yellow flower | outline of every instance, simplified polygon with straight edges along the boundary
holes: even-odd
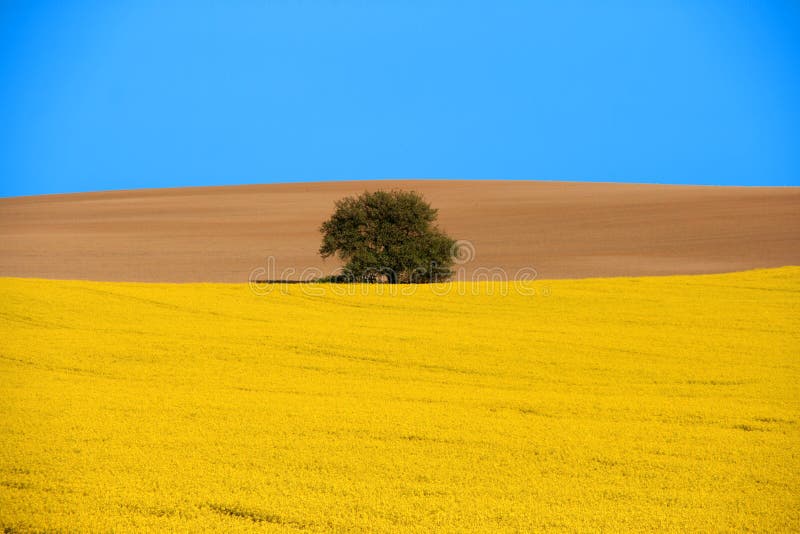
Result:
[[[407,287],[299,285],[256,294],[245,284],[142,284],[0,279],[0,526],[9,530],[118,531],[488,531],[790,531],[800,529],[800,335],[800,268],[790,267],[724,275],[548,281],[503,288],[491,283]]]

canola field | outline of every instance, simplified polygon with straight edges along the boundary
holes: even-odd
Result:
[[[390,294],[385,286],[295,285],[255,294],[246,284],[150,284],[0,279],[0,527],[6,531],[237,531],[504,532],[535,531],[798,531],[800,521],[800,267],[720,275],[549,281],[504,289],[497,282],[401,288],[411,294]]]

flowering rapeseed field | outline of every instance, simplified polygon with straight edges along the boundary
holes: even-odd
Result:
[[[245,285],[205,284],[186,285],[0,279],[0,526],[9,531],[201,530],[206,531],[505,531],[800,530],[800,267],[724,275],[534,282],[535,295],[499,294],[498,284],[457,285],[411,287],[413,295],[392,295],[382,286],[327,286],[292,286],[257,296]]]

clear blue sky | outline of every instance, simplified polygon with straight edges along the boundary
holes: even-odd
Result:
[[[711,184],[800,185],[800,1],[660,1],[438,2],[207,0],[164,2],[143,0],[26,2],[0,3],[0,196],[146,187],[407,177],[576,180]]]

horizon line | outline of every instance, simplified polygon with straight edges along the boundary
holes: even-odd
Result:
[[[141,191],[237,187],[302,184],[317,185],[330,183],[385,182],[393,181],[414,182],[438,181],[443,182],[449,181],[456,182],[519,182],[552,183],[595,184],[620,185],[642,185],[688,187],[736,188],[762,189],[767,188],[798,188],[800,184],[789,184],[767,185],[703,183],[664,182],[656,181],[618,181],[607,179],[537,179],[515,178],[470,178],[448,177],[380,177],[376,178],[339,178],[316,180],[286,180],[262,182],[257,181],[232,183],[189,185],[174,185],[139,187],[126,187],[102,189],[92,189],[23,194],[5,194],[0,191],[0,199],[8,199],[102,193],[117,193]]]

